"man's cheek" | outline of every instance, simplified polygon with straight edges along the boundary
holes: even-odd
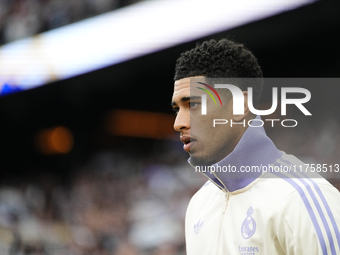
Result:
[[[190,120],[191,126],[191,130],[194,131],[194,130],[202,132],[205,130],[207,130],[210,122],[212,121],[211,119],[206,117],[207,116],[201,116],[197,118],[195,118],[191,117]]]

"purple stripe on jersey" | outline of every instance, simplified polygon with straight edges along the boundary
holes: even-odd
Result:
[[[272,173],[286,181],[294,187],[297,191],[302,199],[305,206],[311,219],[315,229],[324,255],[327,255],[327,247],[325,241],[313,210],[304,192],[300,186],[293,180],[289,178],[281,173]],[[276,163],[273,165],[279,166],[282,164]]]
[[[334,245],[334,241],[328,224],[325,216],[317,199],[309,184],[297,174],[293,172],[289,173],[294,176],[296,178],[305,186],[309,194],[310,194],[320,216],[326,231],[330,245],[330,246],[332,253],[332,254],[336,255],[336,253]],[[283,159],[279,159],[283,162],[288,165],[290,165],[293,163]]]
[[[289,161],[282,158],[279,159],[279,160],[286,164],[290,166],[291,165],[297,165]],[[302,176],[297,175],[296,179],[297,178],[301,178]],[[294,172],[290,172],[288,173],[292,173]],[[299,171],[298,173],[300,173]]]
[[[317,184],[310,178],[304,173],[301,174],[306,178],[312,183],[316,190],[324,205],[326,209],[328,215],[330,219],[334,229],[339,247],[340,250],[340,233],[334,217],[330,208],[321,190]]]
[[[318,201],[310,186],[305,180],[298,177],[299,176],[294,173],[290,173],[295,177],[298,178],[299,181],[303,184],[304,184],[308,191],[311,196],[314,203],[321,218],[323,224],[326,230],[326,231],[330,245],[331,250],[333,255],[336,255],[333,238],[328,224],[324,214]]]
[[[326,199],[323,194],[320,188],[317,183],[315,183],[313,179],[309,177],[306,173],[302,172],[300,174],[310,182],[312,183],[323,204],[326,209],[328,215],[333,227],[335,233],[339,248],[340,250],[340,233],[334,217],[332,212],[328,204]],[[288,165],[292,163],[288,161],[283,159],[279,159],[281,160]],[[334,254],[336,254],[335,252]],[[333,242],[333,239],[332,240]]]

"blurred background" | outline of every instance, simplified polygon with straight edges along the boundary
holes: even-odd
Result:
[[[184,228],[185,210],[191,197],[206,180],[203,176],[190,174],[191,170],[186,161],[188,157],[172,127],[175,116],[170,107],[175,62],[180,53],[207,39],[229,38],[245,44],[260,61],[265,77],[293,78],[336,78],[340,76],[340,16],[340,2],[335,0],[246,1],[160,0],[149,1],[119,0],[0,0],[0,212],[0,254],[95,255],[185,255]],[[308,88],[313,96],[307,107],[314,116],[302,119],[297,110],[291,108],[287,117],[302,120],[296,128],[266,128],[268,134],[279,148],[308,162],[324,164],[340,164],[340,126],[339,103],[340,87],[337,79],[330,79],[332,85],[312,82]],[[272,100],[269,89],[263,96],[261,107],[267,109]],[[335,172],[326,176],[335,186],[340,187]]]

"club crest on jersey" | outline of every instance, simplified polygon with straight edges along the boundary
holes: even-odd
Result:
[[[198,234],[201,229],[203,225],[204,221],[200,222],[200,218],[199,220],[196,225],[195,223],[194,226],[194,234]]]
[[[252,207],[250,207],[247,212],[247,216],[243,222],[241,228],[241,232],[244,239],[247,239],[254,235],[254,234],[256,230],[256,223],[254,219],[252,217],[252,213],[253,215],[254,211]]]

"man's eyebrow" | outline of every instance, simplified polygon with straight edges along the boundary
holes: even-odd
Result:
[[[199,96],[192,96],[190,97],[182,97],[181,100],[182,102],[186,102],[194,99],[201,99],[201,97]],[[171,106],[176,106],[177,104],[176,102],[172,101],[171,104]]]

